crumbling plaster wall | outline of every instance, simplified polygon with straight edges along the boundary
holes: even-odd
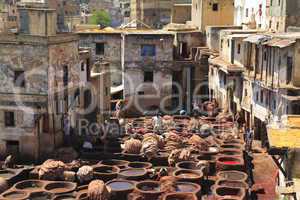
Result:
[[[91,48],[92,57],[92,61],[94,62],[103,58],[104,61],[108,61],[110,64],[110,70],[113,71],[122,71],[121,62],[121,43],[122,39],[120,34],[80,34],[80,42],[79,46],[82,47],[87,47]],[[121,73],[112,73],[111,76],[112,85],[120,85],[122,82],[122,77]],[[104,43],[104,55],[96,55],[96,43]]]

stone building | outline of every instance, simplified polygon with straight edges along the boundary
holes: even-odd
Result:
[[[255,29],[268,29],[268,24],[269,26],[268,19],[268,14],[267,9],[269,9],[269,1],[265,0],[235,0],[235,15],[234,20],[235,18],[235,23],[233,24],[240,26],[244,25],[246,28]]]
[[[19,16],[17,10],[17,0],[8,0],[10,1],[5,1],[1,2],[0,0],[0,33],[3,32],[16,32],[18,27],[19,20]]]
[[[191,21],[191,15],[192,1],[190,0],[173,0],[173,3],[171,17],[171,23],[175,23],[184,24],[189,21]]]
[[[112,86],[118,86],[122,93],[122,98],[126,99],[131,102],[131,110],[139,109],[139,113],[142,113],[141,109],[148,109],[156,107],[159,107],[161,99],[171,94],[172,73],[173,61],[173,47],[174,37],[173,33],[149,29],[150,30],[128,29],[118,29],[107,28],[103,29],[88,29],[80,30],[77,32],[80,36],[80,47],[89,47],[92,51],[92,62],[105,61],[109,61],[110,65]],[[165,88],[163,84],[158,85],[155,83],[165,83]],[[153,98],[147,98],[152,95]]]
[[[156,29],[162,28],[166,24],[170,23],[171,19],[172,4],[172,0],[131,0],[131,5],[130,3],[131,8],[130,17],[131,20],[137,20],[146,24]],[[139,26],[139,24],[136,25]]]
[[[271,29],[278,32],[285,32],[289,26],[294,26],[299,27],[300,25],[300,15],[299,11],[300,7],[300,1],[298,0],[292,0],[294,1],[288,0],[271,0],[270,3],[269,13],[270,13],[269,25],[269,29]]]
[[[0,34],[0,64],[1,76],[0,81],[1,89],[0,102],[1,106],[0,113],[0,126],[2,131],[0,141],[0,153],[2,157],[8,154],[19,155],[21,159],[36,159],[45,157],[62,144],[63,140],[63,130],[62,123],[64,114],[68,113],[73,116],[77,106],[78,92],[80,77],[80,71],[78,45],[78,36],[71,34],[56,34],[56,11],[45,8],[34,8],[25,6],[18,10],[23,19],[21,20],[18,34]],[[45,19],[47,19],[47,26],[45,26]]]
[[[204,31],[206,30],[206,26],[215,25],[213,26],[228,25],[233,25],[234,23],[234,0],[217,0],[213,1],[207,0],[193,0],[192,3],[192,16],[191,20],[193,25],[197,26],[200,30]]]

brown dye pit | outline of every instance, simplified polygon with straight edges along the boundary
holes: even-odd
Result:
[[[176,191],[179,192],[196,192],[197,188],[196,186],[189,183],[177,183],[176,186]]]
[[[100,167],[96,167],[95,166],[94,171],[99,173],[108,174],[117,173],[119,169],[119,168],[112,166],[98,166]]]
[[[220,187],[216,189],[216,194],[220,196],[234,196],[238,197],[243,195],[241,191],[241,189],[237,188],[224,187]]]
[[[45,186],[45,190],[47,190],[49,192],[57,194],[70,192],[74,190],[75,190],[76,186],[76,184],[69,182],[52,182],[54,183],[50,183]]]
[[[120,168],[125,168],[125,167],[128,163],[128,161],[121,160],[111,159],[109,160],[105,160],[101,161],[101,164],[111,166],[118,166]]]
[[[44,185],[45,183],[41,181],[37,180],[26,180],[28,181],[23,181],[16,184],[15,187],[16,189],[21,190],[26,190],[30,191],[33,190],[37,190],[41,189]]]
[[[134,189],[134,185],[132,183],[123,181],[116,181],[109,183],[107,186],[111,188],[113,190],[111,191],[125,190],[129,190]]]
[[[51,199],[51,194],[46,192],[36,192],[31,194],[29,199],[32,200],[47,200]]]
[[[57,196],[52,200],[74,200],[77,198],[75,196],[71,195],[59,195],[61,196]]]
[[[248,188],[248,184],[242,181],[237,181],[225,180],[221,180],[217,182],[217,185],[220,186],[226,187],[225,186],[237,188],[246,188],[244,189]]]
[[[181,178],[198,178],[198,175],[191,173],[181,173],[183,174],[179,174],[178,177]]]
[[[23,191],[9,191],[11,192],[4,193],[3,196],[4,198],[13,200],[14,199],[22,199],[27,197],[27,193]]]
[[[198,163],[190,161],[185,161],[187,162],[181,162],[177,164],[177,167],[182,169],[195,170],[201,170],[202,166],[200,165],[198,165]]]
[[[152,166],[152,164],[151,163],[143,162],[130,162],[128,165],[128,167],[135,168],[151,168]]]
[[[247,179],[247,175],[245,173],[237,171],[222,171],[224,172],[220,172],[216,175],[218,176],[222,179],[237,181],[241,180],[245,180]]]
[[[124,175],[125,176],[143,176],[145,174],[145,170],[143,169],[136,169],[132,168],[134,169],[129,169],[123,170],[120,174]]]

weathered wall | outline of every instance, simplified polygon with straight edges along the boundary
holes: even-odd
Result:
[[[92,56],[92,62],[94,62],[103,58],[104,61],[108,61],[110,64],[110,69],[113,71],[120,71],[122,70],[121,65],[121,43],[122,39],[120,34],[87,34],[83,33],[81,34],[80,35],[80,47],[87,47],[91,48]],[[122,82],[122,75],[119,73],[112,73],[111,81],[113,86],[120,85]],[[96,55],[96,43],[104,43],[104,55]]]
[[[218,5],[218,10],[216,11],[212,10],[213,4],[211,1],[205,0],[193,0],[192,7],[192,23],[200,28],[200,30],[205,31],[207,26],[214,25],[233,25],[234,23],[234,1],[232,0],[218,0],[213,2]]]
[[[206,43],[209,49],[213,50],[214,51],[219,51],[220,45],[220,33],[222,30],[229,29],[234,29],[239,30],[243,28],[240,26],[207,26],[206,31]]]
[[[218,3],[218,11],[213,11],[212,8],[212,4],[211,2],[207,0],[203,0],[203,5],[202,10],[203,14],[202,15],[202,19],[201,30],[205,30],[206,26],[213,25],[233,25],[234,23],[234,1],[232,0],[222,0],[214,1],[214,3]]]
[[[191,5],[186,4],[182,5],[178,4],[179,5],[173,5],[171,20],[172,23],[186,23],[186,22],[191,20],[191,9],[192,11]]]
[[[173,64],[173,35],[153,35],[149,36],[139,35],[127,35],[125,39],[124,59],[124,63],[125,75],[129,80],[125,79],[124,88],[124,93],[126,97],[136,95],[142,91],[147,95],[151,94],[155,94],[155,91],[153,85],[154,84],[160,93],[158,98],[147,100],[144,99],[143,95],[139,95],[137,100],[143,108],[148,108],[152,106],[159,106],[159,103],[162,98],[172,93],[171,87],[172,79],[171,71]],[[143,57],[141,54],[141,44],[154,44],[156,47],[156,55],[153,57]],[[146,70],[154,71],[153,72],[153,84],[144,84],[144,71]]]

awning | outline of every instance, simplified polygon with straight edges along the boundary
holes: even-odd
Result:
[[[114,87],[111,87],[111,95],[115,94],[124,90],[124,84]]]
[[[249,37],[248,37],[242,41],[253,43],[256,44],[260,44],[265,42],[271,39],[271,36],[263,35],[253,35]]]
[[[237,72],[243,72],[244,70],[244,68],[234,64],[232,64],[224,60],[220,57],[221,56],[215,58],[209,59],[209,61],[211,64],[219,66],[219,69],[226,73]]]
[[[298,128],[285,128],[281,129],[273,128],[268,128],[268,136],[270,147],[281,148],[300,148],[300,129]]]
[[[294,96],[282,95],[283,98],[289,101],[300,101],[300,96]]]
[[[280,121],[270,123],[267,127],[267,129],[269,141],[271,147],[280,148],[300,148],[300,115],[285,115],[283,116],[282,116]]]
[[[295,43],[296,43],[296,40],[294,39],[284,39],[278,38],[274,38],[262,44],[269,46],[274,47],[284,48],[290,46]]]

